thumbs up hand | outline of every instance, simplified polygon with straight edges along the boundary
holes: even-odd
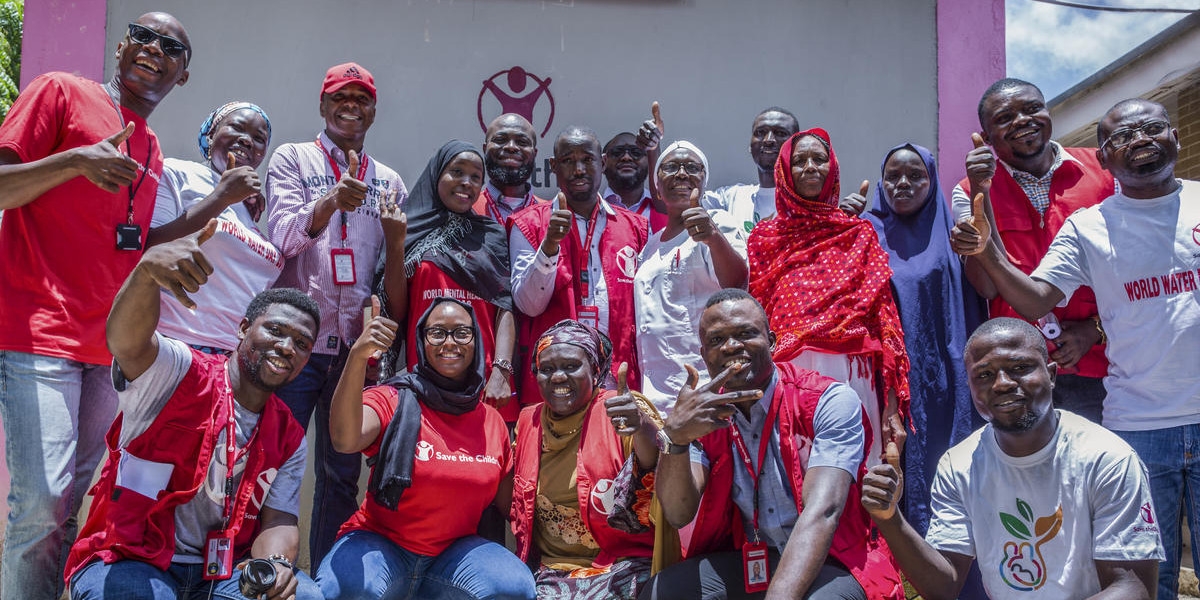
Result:
[[[843,212],[852,217],[858,217],[865,209],[867,205],[867,201],[865,197],[869,190],[870,181],[863,180],[857,193],[853,193],[840,200],[839,207]]]
[[[989,240],[991,232],[991,225],[987,215],[985,193],[981,192],[976,194],[972,201],[971,214],[960,219],[951,230],[952,245],[955,252],[963,256],[971,256],[983,252]]]
[[[904,482],[902,469],[900,463],[900,452],[897,439],[888,439],[883,456],[884,462],[871,468],[863,479],[861,503],[876,523],[896,518],[898,503],[903,495]],[[898,415],[891,415],[894,420],[892,430],[904,431]]]
[[[665,132],[659,104],[656,100],[651,106],[652,118],[643,122],[636,136],[636,144],[645,151],[649,152],[657,149]]]
[[[364,202],[368,189],[364,182],[357,178],[360,165],[360,161],[358,155],[353,149],[347,153],[348,168],[341,174],[341,178],[325,197],[329,201],[333,202],[338,210],[353,212]]]
[[[996,171],[996,160],[991,148],[987,146],[979,133],[972,133],[973,149],[966,155],[965,164],[968,180],[971,188],[968,193],[987,193],[990,189],[991,183]]]
[[[359,358],[367,359],[380,357],[394,342],[398,326],[396,322],[381,315],[381,301],[377,295],[371,295],[371,304],[363,309],[364,326],[363,331],[352,347],[350,352]]]
[[[133,122],[128,122],[125,127],[108,138],[95,144],[74,149],[75,155],[80,159],[76,165],[80,173],[96,186],[110,193],[115,193],[122,187],[131,185],[138,176],[138,163],[124,152],[121,148],[136,129]]]
[[[214,235],[218,227],[218,220],[210,219],[202,229],[190,235],[151,248],[144,254],[137,267],[148,275],[161,287],[171,292],[182,305],[190,309],[196,308],[196,303],[186,294],[195,292],[206,283],[209,275],[213,272],[213,268],[201,250],[201,246]]]
[[[627,436],[632,435],[640,430],[643,425],[642,421],[643,415],[630,391],[628,384],[628,363],[622,362],[618,368],[617,379],[617,395],[609,398],[605,402],[606,411],[618,435]]]
[[[232,152],[228,152],[226,166],[215,188],[214,193],[218,194],[227,206],[237,203],[260,194],[261,190],[261,183],[258,174],[253,167],[247,165],[237,166],[237,156]]]

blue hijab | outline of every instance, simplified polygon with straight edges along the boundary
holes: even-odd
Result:
[[[905,337],[905,344],[911,365],[909,377],[913,431],[908,437],[904,459],[906,481],[902,509],[907,519],[923,535],[927,529],[930,515],[929,488],[939,458],[950,446],[960,441],[983,422],[974,409],[966,379],[963,351],[969,335],[986,315],[985,305],[965,278],[960,260],[950,246],[950,231],[953,225],[949,206],[942,192],[934,158],[927,148],[907,143],[892,148],[884,157],[881,173],[889,158],[898,150],[907,149],[920,156],[929,175],[930,187],[922,209],[912,215],[902,216],[894,212],[880,182],[876,184],[873,209],[864,216],[874,226],[893,272],[892,285]]]

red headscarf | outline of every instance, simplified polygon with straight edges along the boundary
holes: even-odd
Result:
[[[899,316],[889,285],[892,272],[872,226],[868,221],[846,215],[838,208],[839,168],[826,131],[816,128],[796,133],[782,145],[775,168],[777,217],[760,222],[751,233],[747,244],[750,270],[749,292],[765,307],[771,328],[778,338],[773,358],[780,363],[792,360],[805,349],[856,356],[870,356],[878,375],[876,380],[881,408],[890,390],[897,394],[901,415],[907,415],[909,392],[907,377],[909,366]],[[806,135],[822,139],[829,155],[829,172],[817,201],[804,200],[796,191],[791,175],[793,146]]]

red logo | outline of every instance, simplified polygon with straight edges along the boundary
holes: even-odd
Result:
[[[500,71],[483,81],[477,102],[477,117],[482,130],[486,132],[487,122],[502,114],[513,113],[521,115],[537,128],[539,123],[544,121],[540,136],[545,137],[553,123],[555,111],[555,102],[550,89],[551,77],[540,78],[517,65],[509,69]],[[491,101],[484,98],[490,93]]]
[[[1200,224],[1199,224],[1192,228],[1193,236],[1193,241],[1198,245],[1200,245]]]
[[[1150,504],[1151,503],[1147,502],[1140,507],[1141,519],[1145,522],[1149,524],[1155,523],[1152,509]]]

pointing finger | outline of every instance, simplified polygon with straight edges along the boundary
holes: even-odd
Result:
[[[860,186],[859,195],[865,197],[869,190],[869,184],[870,186],[869,180],[863,180]]]
[[[977,149],[983,147],[985,143],[981,135],[973,132],[971,135],[973,146]]]
[[[661,115],[660,106],[658,102],[654,101],[651,106],[652,115],[655,125],[659,132],[661,134],[665,132],[663,121]]]
[[[628,374],[628,362],[622,362],[618,368],[617,379],[617,391],[618,395],[624,395],[629,393],[629,387],[627,382]]]
[[[345,177],[353,178],[357,179],[360,163],[358,155],[354,150],[350,150],[348,154],[348,169]]]
[[[107,139],[107,141],[115,147],[126,141],[132,134],[135,128],[135,124],[132,121],[127,123],[123,129]]]
[[[707,389],[714,390],[720,390],[724,385],[733,375],[741,371],[746,365],[740,362],[729,366],[709,382],[706,386]]]

